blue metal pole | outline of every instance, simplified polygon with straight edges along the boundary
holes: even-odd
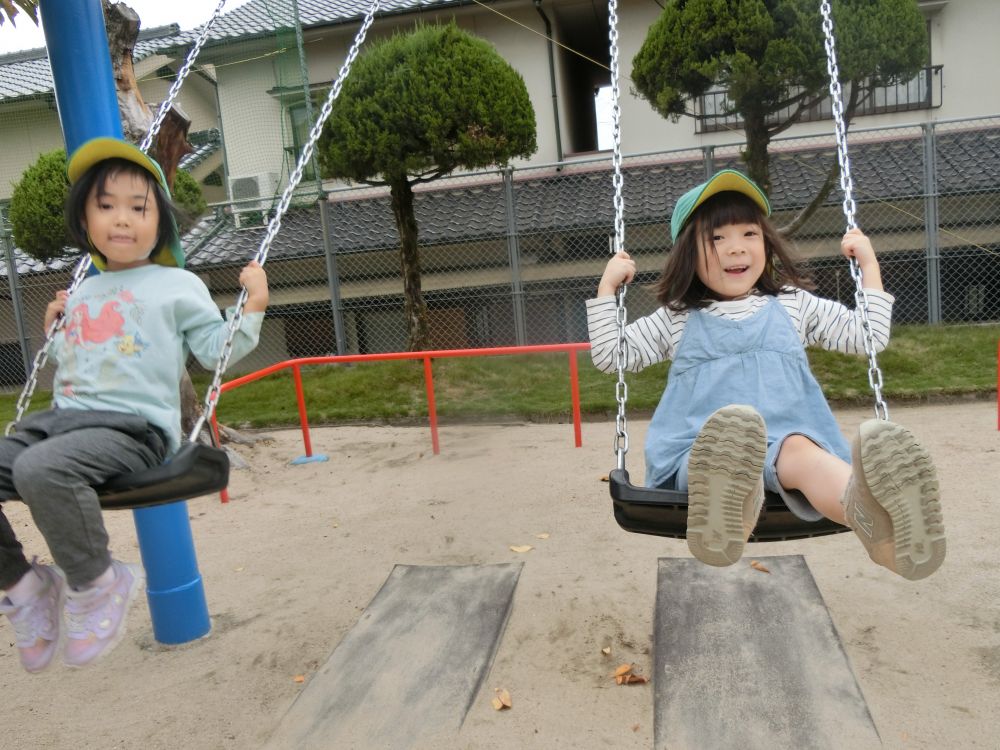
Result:
[[[105,136],[123,137],[102,9],[100,0],[41,0],[39,6],[53,76],[56,100],[68,154],[91,138]],[[133,511],[141,554],[147,576],[147,593],[155,639],[163,643],[172,644],[184,643],[206,635],[211,628],[202,580],[197,565],[186,501]]]

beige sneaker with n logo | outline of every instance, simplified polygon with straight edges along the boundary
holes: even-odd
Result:
[[[842,500],[848,525],[859,538],[873,561],[910,580],[922,579],[935,572],[945,559],[946,545],[936,472],[929,455],[912,434],[902,426],[883,420],[869,420],[862,424],[852,446],[852,474]]]
[[[744,405],[728,405],[714,412],[702,427],[691,449],[688,464],[688,504],[686,537],[689,550],[699,560],[712,566],[727,566],[736,563],[742,556],[745,545],[757,522],[764,496],[762,473],[766,452],[766,428],[762,416],[752,407]]]

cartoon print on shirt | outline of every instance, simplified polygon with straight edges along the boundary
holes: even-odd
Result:
[[[151,346],[139,333],[145,306],[128,290],[116,287],[105,293],[74,300],[67,312],[67,323],[64,330],[63,345],[65,352],[62,358],[67,376],[56,386],[63,395],[71,398],[75,396],[73,384],[84,368],[94,374],[105,387],[113,388],[125,385],[125,375],[118,366],[124,358],[139,357]],[[86,351],[90,354],[85,358],[76,357],[77,351]]]

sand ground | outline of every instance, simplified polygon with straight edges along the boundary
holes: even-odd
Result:
[[[524,563],[508,625],[490,674],[451,748],[652,748],[653,718],[651,685],[617,686],[609,675],[618,663],[635,662],[637,672],[650,674],[657,557],[689,557],[684,541],[628,534],[616,527],[603,477],[612,466],[613,423],[584,423],[582,448],[574,448],[572,424],[445,425],[441,429],[441,453],[434,456],[427,427],[337,427],[312,430],[314,452],[329,454],[330,462],[291,466],[288,461],[303,453],[299,431],[278,431],[254,447],[239,449],[252,468],[233,472],[230,504],[211,497],[191,501],[189,509],[213,624],[209,637],[180,647],[156,644],[144,601],[133,609],[124,642],[100,664],[76,672],[58,666],[40,675],[27,675],[18,666],[9,625],[1,625],[0,684],[6,709],[3,746],[23,748],[126,748],[157,750],[261,747],[295,698],[357,619],[395,564]],[[907,582],[870,563],[853,534],[750,546],[746,557],[802,553],[818,584],[887,748],[1000,748],[1000,518],[997,509],[1000,445],[995,402],[894,407],[892,417],[910,428],[928,446],[938,465],[948,536],[948,558],[937,574],[921,582]],[[139,560],[131,512],[107,514],[116,557]],[[6,504],[6,511],[28,550],[46,561],[47,553],[22,505]],[[641,447],[647,423],[633,419],[629,471],[641,477]],[[513,709],[497,713],[489,704],[495,687],[505,687],[513,697]],[[871,416],[869,409],[838,410],[845,431]],[[532,545],[529,552],[513,552],[511,545]]]

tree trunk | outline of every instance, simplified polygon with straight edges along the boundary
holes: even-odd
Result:
[[[179,163],[185,155],[192,153],[194,150],[187,140],[187,135],[192,121],[175,103],[167,112],[157,135],[156,144],[156,158],[164,172],[168,184],[172,190]]]
[[[745,113],[744,124],[747,146],[743,153],[750,178],[756,182],[766,194],[770,195],[771,187],[769,172],[769,157],[768,148],[770,139],[764,111],[754,111]]]
[[[429,334],[426,317],[426,309],[421,290],[421,274],[418,239],[418,226],[415,218],[412,186],[404,175],[390,182],[392,208],[400,241],[399,251],[404,291],[404,312],[407,322],[408,340],[407,344],[409,352],[426,350],[429,345]]]
[[[819,191],[805,208],[785,226],[780,228],[779,232],[787,237],[792,237],[806,222],[826,200],[832,190],[840,175],[839,156],[834,156],[827,176]],[[860,82],[854,80],[850,86],[850,94],[844,108],[843,113],[845,136],[859,104],[859,92],[861,88]]]
[[[132,53],[138,36],[140,20],[136,12],[123,3],[114,3],[109,0],[102,0],[107,34],[118,102],[125,139],[133,143],[140,143],[153,119],[152,113],[141,96],[135,76]]]

